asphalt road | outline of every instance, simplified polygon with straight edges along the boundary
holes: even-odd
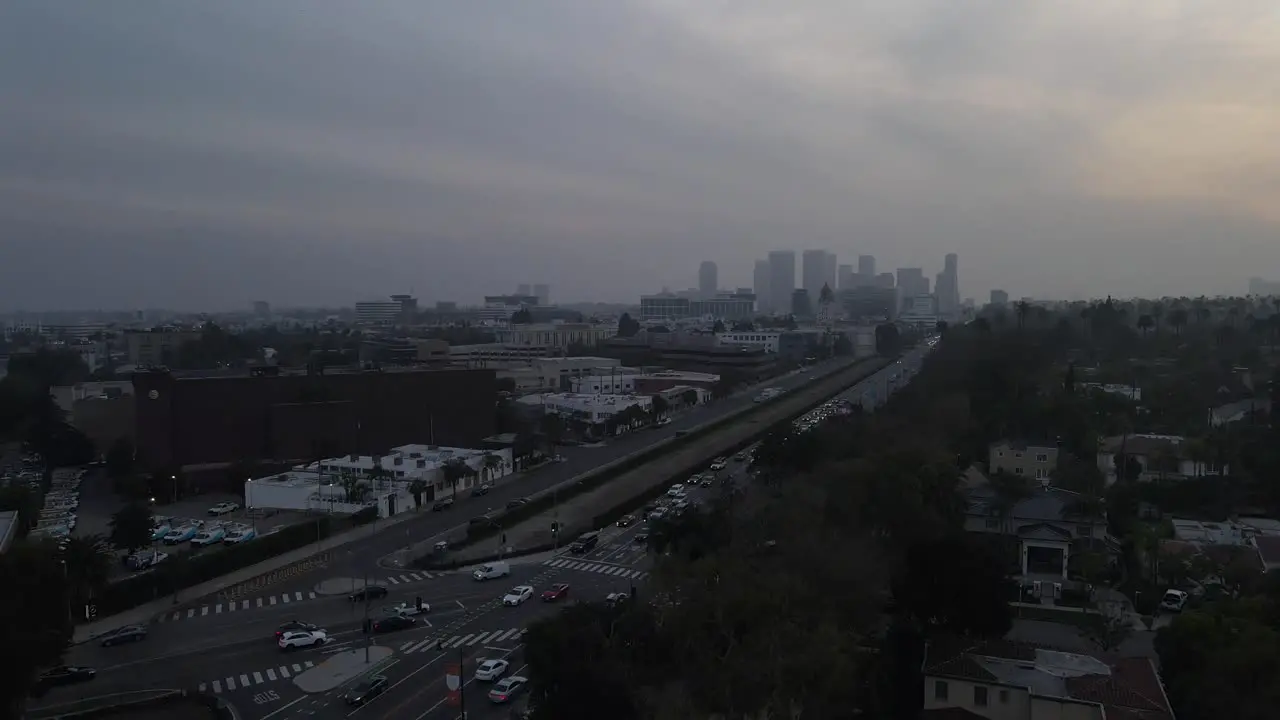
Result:
[[[336,549],[333,560],[327,568],[299,576],[272,588],[272,592],[283,593],[309,592],[320,580],[332,577],[364,577],[367,572],[373,581],[402,574],[379,566],[378,561],[412,544],[464,536],[468,520],[492,510],[505,508],[508,502],[532,494],[568,480],[609,462],[673,437],[677,431],[686,430],[751,405],[759,387],[691,410],[675,419],[669,425],[617,437],[600,447],[561,447],[558,452],[566,461],[547,465],[509,480],[501,480],[487,496],[461,499],[451,510],[439,512],[421,511],[423,518],[406,521],[381,533],[376,523],[369,528],[369,536]],[[837,358],[767,382],[763,386],[793,390],[811,382],[810,378],[823,375],[843,365],[853,364],[848,358]],[[187,605],[206,604],[198,600]]]
[[[512,586],[529,583],[539,593],[555,582],[569,582],[571,598],[601,599],[610,592],[624,592],[644,579],[649,556],[632,539],[639,525],[624,529],[610,528],[600,546],[582,557],[566,554],[514,560],[509,578],[481,583],[462,572],[441,574],[395,573],[376,567],[375,560],[405,544],[401,528],[352,543],[345,567],[331,568],[308,579],[273,589],[273,601],[229,608],[212,600],[195,611],[184,609],[177,619],[152,624],[147,641],[106,649],[91,643],[71,649],[67,664],[94,666],[99,672],[94,681],[49,692],[36,706],[54,705],[109,693],[162,687],[201,688],[224,696],[252,720],[357,716],[414,720],[453,717],[457,712],[443,704],[445,665],[462,661],[470,680],[475,658],[509,654],[513,669],[520,667],[518,631],[556,608],[537,599],[516,608],[502,608],[500,598]],[[433,608],[415,628],[373,638],[396,652],[386,673],[393,687],[367,707],[354,711],[339,702],[340,691],[305,697],[290,678],[323,661],[329,654],[363,646],[364,604],[350,602],[345,595],[323,597],[312,592],[318,581],[335,575],[361,575],[373,567],[373,579],[388,583],[390,596],[371,605],[370,612],[421,596]],[[603,448],[564,448],[568,460],[495,490],[487,497],[460,503],[458,510],[408,522],[415,542],[440,533],[474,515],[573,476],[675,432],[752,402],[753,392],[693,412],[667,427],[616,441]],[[327,629],[332,641],[324,647],[283,653],[275,646],[274,631],[279,624],[295,618]],[[887,380],[919,363],[910,355],[900,364],[891,365],[841,396],[859,399],[871,387],[887,388]],[[506,716],[492,709],[479,685],[468,685],[470,719]],[[807,382],[812,370],[769,383],[789,389]],[[734,462],[726,472],[744,478],[746,469]],[[695,489],[694,497],[719,489]]]

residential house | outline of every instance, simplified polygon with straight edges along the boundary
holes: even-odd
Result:
[[[977,642],[958,640],[929,643],[923,665],[924,698],[922,719],[967,717],[962,712],[993,720],[1112,720],[1119,718],[1150,720],[1174,720],[1174,713],[1151,658],[1108,658],[1087,654],[1062,652],[1034,645],[1006,640]]]
[[[1270,413],[1272,403],[1266,398],[1251,398],[1222,405],[1212,410],[1210,414],[1210,424],[1215,427],[1244,420],[1256,413]]]
[[[1019,497],[1008,497],[988,483],[965,490],[967,502],[965,529],[974,532],[1003,535],[1018,541],[1020,571],[1024,579],[1067,580],[1070,554],[1109,548],[1114,545],[1108,534],[1105,513],[1088,516],[1081,506],[1082,496],[1073,492],[1045,485],[1027,488]]]
[[[1122,453],[1139,463],[1142,469],[1138,479],[1143,482],[1159,479],[1183,479],[1197,477],[1227,475],[1228,466],[1215,467],[1199,454],[1194,445],[1182,436],[1147,434],[1107,437],[1100,442],[1097,457],[1097,467],[1104,473],[1108,486],[1116,481],[1116,456]]]
[[[1050,477],[1058,462],[1059,449],[1055,446],[1030,445],[1022,442],[1006,440],[1002,440],[992,444],[989,448],[988,468],[991,473],[1002,472],[1038,479],[1046,479]]]

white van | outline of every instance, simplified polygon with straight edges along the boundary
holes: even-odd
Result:
[[[510,567],[508,562],[492,562],[479,566],[473,573],[473,578],[477,581],[481,581],[499,578],[506,576],[510,574]]]

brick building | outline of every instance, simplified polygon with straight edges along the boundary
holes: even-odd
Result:
[[[408,370],[375,371],[329,371],[323,374],[289,373],[257,376],[248,375],[187,377],[164,371],[136,373],[133,378],[136,402],[135,432],[139,461],[148,469],[209,466],[249,461],[296,461],[349,453],[374,454],[395,446],[417,443],[473,447],[495,432],[496,376],[492,369]]]

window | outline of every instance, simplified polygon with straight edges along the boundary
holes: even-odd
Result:
[[[975,707],[986,707],[988,704],[988,689],[984,686],[974,686],[973,703]]]
[[[1039,479],[1047,477],[1048,473],[1044,468],[1037,468],[1035,471],[1035,478]]]
[[[1020,467],[1015,467],[1014,470],[1016,475],[1023,475],[1024,473],[1024,468]]]
[[[936,700],[946,701],[948,698],[948,685],[946,681],[939,681],[935,681],[935,688],[934,695]]]
[[[988,529],[998,529],[1000,521],[995,518],[987,518],[985,521],[985,527]]]
[[[998,452],[997,450],[997,457],[1004,457],[1005,453],[1003,450],[999,450]]]
[[[1041,453],[1042,454],[1037,454],[1036,459],[1039,462],[1048,462],[1048,455]]]
[[[1078,537],[1092,537],[1093,533],[1092,530],[1092,526],[1087,524],[1082,524],[1077,526],[1076,530]]]
[[[1007,704],[1009,699],[1009,695],[1008,690],[1001,689],[999,692],[999,700],[1001,704]]]
[[[1019,451],[1014,453],[1015,458],[1022,458],[1023,454],[1023,453]]]

